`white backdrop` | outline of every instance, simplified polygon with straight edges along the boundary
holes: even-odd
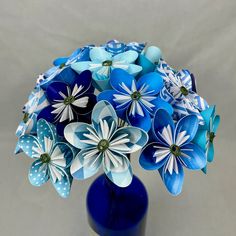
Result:
[[[236,129],[235,117],[236,87],[235,69],[236,63],[235,51],[236,33],[236,0],[182,0],[176,1],[152,0],[115,0],[73,0],[67,1],[57,0],[0,0],[0,67],[1,71],[0,100],[0,149],[1,153],[0,164],[0,235],[7,236],[21,235],[26,236],[54,235],[59,236],[88,236],[88,231],[86,218],[85,197],[89,186],[94,178],[88,180],[84,182],[74,182],[70,198],[66,200],[60,199],[50,184],[40,188],[36,188],[30,185],[27,179],[27,173],[31,160],[24,155],[20,155],[15,159],[13,152],[16,139],[14,134],[17,123],[21,118],[20,110],[35,82],[36,76],[50,67],[52,60],[57,57],[67,55],[76,48],[88,43],[101,44],[113,38],[125,41],[145,41],[160,47],[167,61],[178,68],[188,68],[194,73],[198,81],[198,90],[211,104],[215,103],[222,118],[222,123],[215,144],[216,149],[215,162],[210,166],[208,176],[204,176],[201,172],[185,172],[185,181],[182,195],[175,197],[169,195],[161,182],[159,174],[155,172],[145,172],[139,166],[137,160],[133,160],[135,174],[139,176],[145,184],[149,193],[150,202],[147,229],[147,236],[195,236],[199,235],[216,236],[234,236],[236,229],[236,207],[235,203],[236,195],[235,173],[236,165],[235,159]]]

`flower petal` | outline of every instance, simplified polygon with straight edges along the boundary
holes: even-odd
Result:
[[[130,125],[140,128],[147,132],[150,130],[151,126],[151,118],[149,114],[146,110],[147,109],[143,109],[144,115],[145,116],[138,115],[140,114],[135,114],[135,116],[134,117],[131,113],[130,115],[128,110],[127,109],[126,114],[127,120]]]
[[[218,115],[216,115],[213,122],[213,132],[216,133],[220,123],[220,116]]]
[[[138,53],[136,51],[130,50],[116,55],[113,57],[113,61],[116,62],[121,62],[125,64],[133,64],[136,60],[138,57]]]
[[[70,68],[72,67],[67,67],[63,68],[61,72],[56,75],[51,81],[52,82],[56,81],[59,82],[65,83],[69,85],[70,85],[74,82],[78,75],[75,71]],[[50,85],[50,82],[49,83]]]
[[[139,92],[142,87],[146,86],[145,93],[148,93],[148,95],[155,95],[160,92],[160,91],[163,87],[164,84],[163,81],[162,77],[156,72],[151,72],[149,73],[144,75],[139,78],[137,84],[137,90],[138,88]]]
[[[210,106],[210,107],[205,110],[204,109],[201,113],[202,118],[203,116],[204,121],[204,125],[203,126],[199,126],[203,129],[205,129],[209,131],[211,129],[210,125],[210,121],[213,116],[214,118],[215,110],[215,106]]]
[[[51,151],[49,150],[45,150],[47,149],[46,145],[47,146],[45,142],[45,138],[51,140],[52,144],[52,145],[56,142],[57,136],[57,131],[55,126],[49,123],[45,120],[43,119],[39,119],[37,123],[37,134],[38,140],[42,148],[47,152]]]
[[[73,63],[71,66],[71,68],[77,72],[78,73],[80,73],[86,70],[89,70],[90,68],[91,61],[81,61],[79,62]]]
[[[180,194],[181,193],[184,179],[184,173],[182,165],[177,161],[178,171],[178,173],[177,174],[174,170],[171,175],[167,169],[165,172],[166,166],[165,164],[159,171],[165,185],[167,189],[172,195],[176,196]]]
[[[194,170],[199,170],[205,167],[207,159],[205,154],[203,150],[197,145],[192,143],[189,143],[181,147],[181,156],[179,157],[181,161],[181,162],[186,168]]]
[[[165,127],[167,128],[168,126],[169,125],[171,129],[171,133],[173,137],[174,131],[175,126],[172,118],[168,112],[166,110],[162,109],[158,109],[155,114],[154,117],[152,127],[152,131],[157,140],[161,142],[161,143],[165,143],[167,144],[165,140],[163,138],[160,133],[162,133],[162,132]]]
[[[84,94],[80,97],[76,98],[79,99],[83,99],[79,101],[83,101],[84,98],[85,102],[87,101],[87,102],[85,107],[82,107],[74,106],[74,104],[71,105],[73,105],[73,109],[76,113],[80,115],[84,115],[90,113],[94,107],[97,101],[96,95],[90,93],[86,93]],[[79,103],[83,104],[81,102]]]
[[[156,111],[158,109],[162,109],[166,110],[171,116],[173,113],[173,107],[167,102],[166,102],[158,96],[158,97],[150,102],[154,105],[155,105],[155,108],[152,110]]]
[[[54,123],[56,120],[56,114],[52,113],[52,112],[56,109],[51,106],[53,105],[50,105],[41,110],[37,117],[38,121],[40,119],[44,119],[51,123]]]
[[[70,192],[72,179],[69,175],[69,174],[66,173],[61,180],[57,180],[56,182],[53,182],[51,178],[51,181],[52,183],[57,192],[61,197],[66,198],[69,196]]]
[[[206,150],[206,148],[208,140],[207,134],[208,132],[209,131],[205,130],[198,129],[198,130],[193,140],[193,142],[197,144],[201,149]]]
[[[92,135],[95,139],[96,137],[96,132],[92,126],[85,123],[78,122],[74,122],[67,125],[64,130],[64,136],[67,141],[72,145],[77,148],[80,149],[90,148],[96,146],[97,144],[96,142],[92,142],[86,135]]]
[[[121,69],[113,69],[110,75],[110,83],[113,89],[125,94],[131,94],[131,90],[133,81],[135,82],[135,81],[134,77],[127,72]]]
[[[100,63],[105,61],[108,60],[112,60],[112,54],[108,52],[103,48],[99,47],[95,47],[90,50],[90,55],[91,61],[96,62],[100,62]]]
[[[139,150],[145,146],[148,140],[148,136],[146,132],[145,132],[141,129],[134,127],[124,127],[117,130],[112,137],[110,141],[110,149],[111,149],[117,152],[126,153],[131,153],[135,152]]]
[[[199,122],[197,116],[193,115],[187,115],[179,120],[176,125],[175,134],[175,141],[176,145],[180,146],[190,142],[193,140],[195,136],[199,126]]]
[[[67,89],[68,85],[66,83],[60,82],[52,82],[47,88],[46,92],[47,96],[48,99],[52,102],[54,102],[56,100],[61,100],[63,101],[65,96],[66,98],[68,95]]]
[[[127,72],[132,75],[135,76],[140,72],[142,71],[142,67],[138,65],[134,64],[129,64]]]
[[[165,163],[167,159],[165,158],[157,162],[156,159],[155,154],[157,150],[156,146],[160,146],[160,148],[161,148],[160,144],[154,142],[149,144],[143,149],[139,159],[139,162],[142,167],[147,170],[155,170],[161,168]],[[165,156],[168,157],[168,156],[169,155]]]
[[[22,149],[25,154],[32,158],[39,158],[40,154],[37,150],[40,150],[41,148],[40,144],[38,140],[35,136],[29,135],[24,135],[20,137],[18,142],[19,144],[19,148]]]
[[[99,153],[97,149],[82,149],[77,155],[73,161],[71,166],[70,169],[71,175],[76,179],[81,180],[86,179],[92,176],[97,173],[101,165],[102,161],[102,153]]]
[[[110,127],[113,121],[115,123],[115,127],[117,127],[118,119],[117,115],[114,109],[110,103],[106,101],[99,101],[94,107],[92,113],[92,123],[96,131],[99,131],[100,123],[101,120],[106,120]]]
[[[210,143],[208,148],[207,155],[207,160],[208,162],[212,162],[214,159],[214,147],[213,143]]]
[[[116,103],[114,101],[114,94],[117,94],[117,92],[113,90],[106,90],[97,95],[97,101],[101,101],[103,100],[107,101],[114,107],[116,107]]]
[[[115,184],[120,187],[125,187],[129,186],[132,181],[132,179],[133,175],[131,166],[129,161],[127,157],[124,155],[120,153],[115,153],[116,157],[116,158],[120,158],[120,160],[122,160],[121,164],[116,167],[112,166],[110,161],[109,161],[108,157],[104,157],[103,160],[103,165],[104,171],[108,178]]]
[[[33,162],[29,171],[28,177],[31,184],[35,186],[40,186],[44,184],[44,183],[48,181],[49,177],[48,173],[47,166],[40,161],[41,160],[35,160],[37,161]]]

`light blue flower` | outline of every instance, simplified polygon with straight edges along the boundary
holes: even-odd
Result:
[[[50,179],[53,185],[60,196],[64,198],[68,197],[70,191],[72,179],[69,172],[69,168],[74,155],[72,149],[69,144],[64,142],[58,141],[56,129],[53,125],[42,119],[37,122],[37,137],[32,135],[24,135],[19,138],[19,147],[31,158],[35,159],[29,170],[29,180],[32,185],[36,186],[40,186],[46,182]]]
[[[158,108],[164,108],[171,114],[174,112],[170,104],[166,102],[159,97],[159,93],[163,86],[163,80],[158,73],[154,72],[148,73],[142,76],[136,82],[136,79],[125,71],[121,69],[114,69],[111,74],[110,79],[110,83],[113,90],[106,90],[100,93],[97,98],[99,102],[101,100],[106,100],[112,104],[120,118],[126,121],[133,126],[141,128],[148,132],[151,127],[151,119],[155,113]]]
[[[94,85],[97,89],[101,91],[110,88],[109,81],[109,76],[112,70],[116,68],[120,68],[135,76],[142,70],[142,67],[135,64],[134,63],[138,57],[138,52],[131,50],[118,54],[114,56],[101,47],[95,47],[90,50],[90,57],[91,61],[84,61],[75,63],[70,67],[79,73],[85,70],[90,70],[93,74],[92,76],[94,81]]]
[[[92,124],[82,123],[78,122],[68,124],[65,129],[64,134],[67,141],[75,147],[81,150],[74,159],[71,166],[71,173],[73,177],[80,180],[88,178],[96,174],[102,165],[106,176],[117,185],[121,187],[126,187],[132,182],[132,170],[127,154],[135,152],[141,149],[146,144],[148,137],[146,133],[141,129],[134,127],[126,127],[118,128],[118,118],[114,109],[107,101],[100,101],[95,106],[92,113]]]
[[[201,112],[201,114],[205,122],[203,126],[199,126],[198,132],[197,133],[194,139],[194,142],[200,146],[205,152],[207,159],[208,162],[212,162],[214,159],[214,148],[213,141],[216,135],[216,133],[220,123],[220,116],[215,114],[215,106],[210,106],[209,108]],[[204,173],[207,173],[207,165],[202,169]]]
[[[184,178],[183,166],[189,169],[196,170],[202,169],[206,164],[206,157],[204,151],[197,145],[192,142],[193,138],[194,138],[198,128],[198,118],[194,115],[189,115],[182,118],[175,125],[171,116],[163,109],[159,109],[156,113],[153,122],[153,126],[154,142],[145,147],[140,157],[140,163],[143,168],[149,170],[158,170],[166,187],[171,194],[178,195],[182,190]]]

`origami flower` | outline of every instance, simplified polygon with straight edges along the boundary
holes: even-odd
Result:
[[[134,77],[125,71],[121,69],[114,69],[111,74],[110,79],[110,83],[113,90],[108,90],[101,92],[98,96],[98,100],[106,100],[110,102],[116,110],[119,117],[126,121],[133,126],[141,128],[148,132],[151,126],[151,117],[155,112],[159,108],[163,108],[167,110],[171,115],[173,111],[171,105],[161,99],[158,95],[163,86],[163,80],[158,73],[154,72],[143,75],[137,82]]]
[[[81,73],[80,75],[76,73],[76,77],[75,81],[71,84],[66,83],[62,82],[53,82],[47,87],[46,94],[49,101],[50,105],[43,109],[38,115],[38,119],[43,118],[52,123],[57,124],[57,129],[60,135],[63,135],[63,132],[65,125],[72,121],[77,121],[79,115],[84,115],[90,113],[96,101],[96,96],[93,94],[88,92],[91,86],[91,72],[87,70]]]
[[[184,116],[189,114],[193,114],[197,116],[201,125],[203,125],[204,121],[199,111],[205,110],[208,106],[207,102],[195,92],[194,93],[195,87],[190,72],[187,70],[181,70],[178,72],[172,69],[166,62],[161,59],[156,69],[157,71],[162,77],[165,83],[165,85],[160,93],[162,98],[167,102],[168,102],[173,106],[174,110],[174,118],[177,120]]]
[[[132,182],[132,170],[127,154],[135,152],[141,149],[146,144],[148,137],[146,133],[141,129],[134,127],[125,127],[117,129],[118,119],[114,108],[106,101],[100,101],[95,106],[92,113],[92,125],[84,123],[71,123],[66,126],[64,134],[67,141],[75,147],[82,150],[77,155],[73,161],[70,170],[73,177],[77,179],[85,179],[97,173],[101,165],[103,165],[104,172],[110,180],[120,187],[126,187]]]
[[[109,83],[109,76],[111,71],[116,68],[121,68],[131,74],[135,76],[136,75],[143,69],[139,66],[134,64],[135,61],[138,57],[138,53],[135,51],[131,50],[112,56],[112,54],[108,52],[103,48],[99,47],[95,47],[90,50],[90,57],[91,61],[86,61],[74,63],[71,67],[76,71],[80,73],[85,70],[89,70],[93,73],[92,75],[94,82],[96,88],[101,91],[110,88]]]
[[[217,130],[220,122],[220,116],[215,114],[215,106],[210,106],[209,108],[201,112],[201,114],[205,122],[204,126],[199,126],[198,132],[197,133],[194,139],[194,142],[200,146],[205,152],[207,159],[208,162],[212,162],[214,158],[214,148],[213,141],[216,135]],[[207,166],[206,165],[203,169],[203,173],[207,173]]]
[[[129,42],[131,43],[126,44],[117,40],[110,40],[104,45],[102,46],[106,49],[105,50],[113,54],[114,55],[125,52],[126,51],[132,50],[137,52],[139,53],[143,52],[142,51],[145,47],[145,43]]]
[[[155,141],[147,146],[142,152],[140,159],[140,163],[143,168],[149,170],[158,170],[168,191],[173,195],[177,195],[181,192],[184,178],[183,166],[189,169],[196,170],[203,168],[206,164],[206,157],[204,151],[197,145],[191,142],[194,138],[198,128],[198,118],[194,115],[189,115],[182,118],[175,125],[171,116],[163,109],[158,109],[153,120],[153,132],[155,137]]]
[[[71,70],[70,66],[74,63],[78,61],[88,60],[89,58],[89,47],[83,47],[85,48],[75,50],[69,57],[58,58],[53,62],[54,66],[47,71],[37,79],[37,85],[38,85],[44,89],[46,89],[49,84],[53,81],[71,82],[75,77],[73,70]],[[67,79],[66,81],[64,80]]]
[[[57,137],[57,133],[55,127],[46,121],[41,118],[37,123],[37,137],[32,135],[24,135],[19,138],[19,143],[20,147],[27,155],[35,160],[31,166],[29,172],[29,180],[32,185],[37,186],[41,186],[50,179],[53,185],[60,196],[65,198],[69,195],[71,184],[71,177],[69,173],[69,167],[73,158],[73,152],[69,144],[62,142],[58,141]]]

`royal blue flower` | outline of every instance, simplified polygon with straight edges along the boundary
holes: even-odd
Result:
[[[171,116],[163,109],[158,109],[153,120],[153,130],[155,141],[151,143],[143,150],[139,160],[142,167],[148,170],[158,170],[166,187],[171,194],[177,195],[181,192],[184,178],[183,166],[189,169],[196,170],[202,169],[206,164],[206,157],[204,151],[197,145],[192,142],[198,129],[199,122],[195,115],[188,115],[182,118],[175,125]]]
[[[63,135],[64,128],[69,122],[78,120],[80,116],[88,114],[91,112],[93,107],[96,102],[96,96],[92,93],[90,93],[91,87],[91,72],[87,70],[79,74],[75,73],[76,77],[73,83],[67,83],[58,81],[53,82],[48,86],[46,91],[46,95],[50,104],[50,105],[44,108],[38,115],[38,119],[44,118],[48,121],[57,125],[57,129],[60,135]]]
[[[95,106],[92,113],[92,126],[85,123],[77,122],[67,125],[64,132],[66,140],[75,147],[81,150],[74,159],[71,166],[71,173],[74,178],[79,179],[85,179],[96,174],[102,165],[106,176],[117,185],[121,187],[126,187],[132,182],[132,170],[127,154],[135,152],[139,150],[147,143],[148,137],[146,133],[141,129],[134,127],[126,127],[118,128],[118,118],[114,109],[107,101],[100,101]]]
[[[37,122],[37,137],[32,135],[24,135],[19,138],[19,147],[31,158],[35,159],[29,170],[29,180],[32,185],[37,186],[41,186],[50,179],[53,185],[60,196],[64,198],[68,197],[70,191],[72,179],[69,172],[69,168],[74,155],[72,148],[70,145],[64,142],[58,141],[57,133],[55,127],[51,124],[42,119]]]
[[[116,110],[117,113],[120,118],[126,121],[133,126],[141,128],[148,132],[151,126],[151,118],[155,112],[159,108],[163,108],[167,110],[171,115],[173,111],[171,105],[161,99],[158,95],[163,86],[163,80],[158,73],[154,72],[146,74],[141,77],[136,81],[134,77],[125,71],[121,69],[114,69],[111,74],[110,79],[110,83],[113,90],[108,90],[101,92],[98,96],[98,101],[105,100],[109,101],[113,106]]]
[[[71,70],[70,66],[74,63],[80,61],[84,61],[89,60],[89,53],[90,47],[88,46],[81,49],[80,48],[76,50],[68,57],[58,58],[52,63],[55,65],[43,74],[38,77],[37,81],[37,85],[43,88],[44,89],[46,89],[49,84],[54,81],[56,81],[71,82],[75,77],[73,70]]]
[[[165,85],[162,90],[160,94],[163,99],[168,102],[171,103],[174,109],[174,118],[177,120],[189,114],[193,114],[197,116],[201,125],[203,125],[204,121],[200,113],[200,111],[204,110],[209,107],[206,101],[195,92],[196,91],[195,84],[193,78],[188,70],[184,70],[176,71],[167,64],[164,60],[160,59],[156,70],[162,77],[165,83]]]
[[[213,142],[216,135],[217,130],[220,123],[220,116],[215,114],[215,106],[210,106],[209,108],[201,112],[201,114],[204,120],[204,125],[199,127],[198,131],[194,139],[194,142],[200,146],[205,152],[207,159],[208,162],[212,162],[214,159],[214,146]],[[207,164],[203,169],[203,173],[207,173]]]
[[[116,68],[121,68],[134,76],[138,74],[142,69],[142,67],[135,64],[134,63],[138,57],[138,52],[131,50],[118,54],[114,56],[101,47],[95,47],[90,50],[90,57],[91,61],[86,61],[74,63],[71,67],[76,71],[80,73],[85,70],[89,70],[93,73],[92,76],[94,81],[94,85],[97,89],[101,91],[110,88],[109,83],[109,77],[112,70]]]

